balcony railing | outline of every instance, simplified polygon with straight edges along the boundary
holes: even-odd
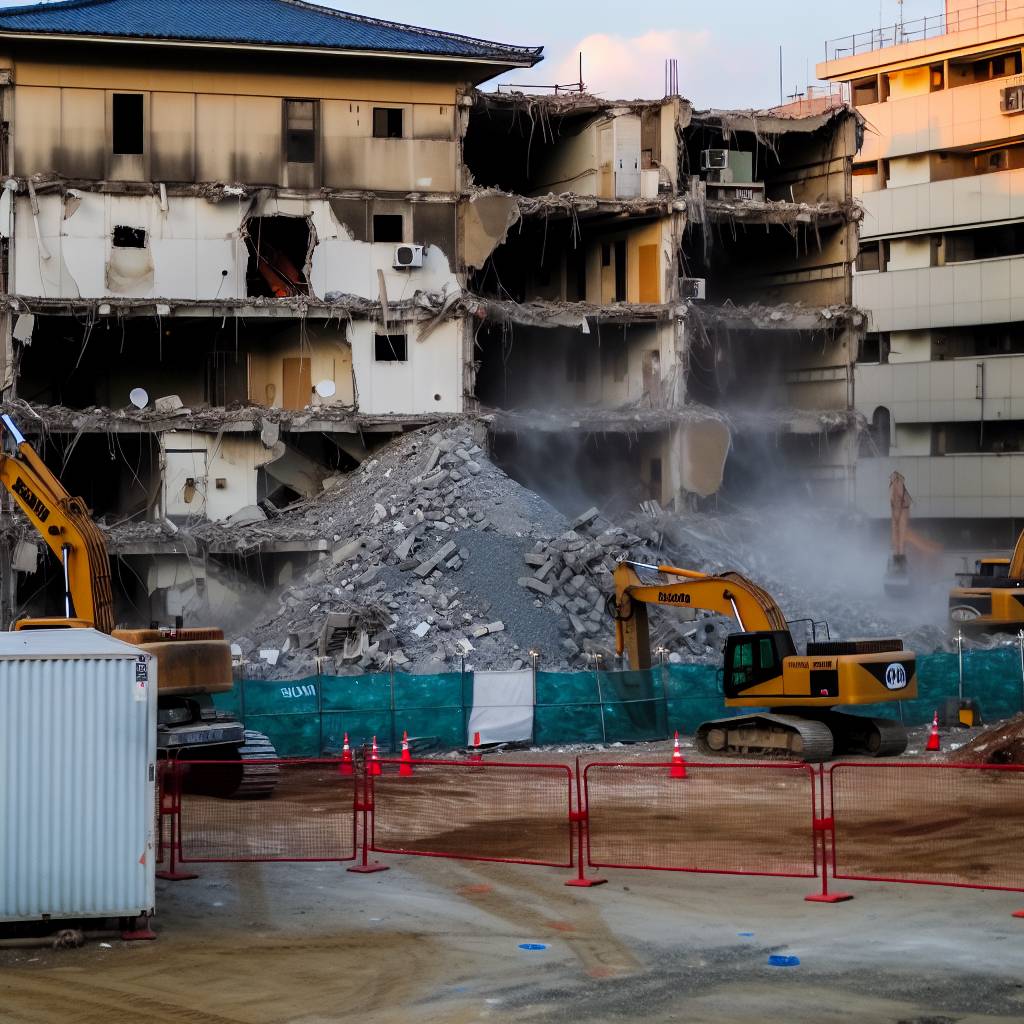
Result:
[[[944,13],[866,31],[825,42],[826,61],[833,60],[954,33],[992,26],[1006,20],[1024,17],[1024,5],[1017,0],[978,0],[973,7],[958,10],[949,15]]]

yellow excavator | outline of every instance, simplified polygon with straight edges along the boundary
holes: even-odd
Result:
[[[158,701],[157,746],[161,757],[238,762],[236,769],[205,773],[219,794],[252,797],[268,795],[277,783],[276,754],[267,736],[246,730],[243,724],[215,709],[211,695],[232,689],[233,679],[230,648],[220,629],[116,629],[108,552],[104,534],[94,522],[83,499],[71,496],[18,430],[11,417],[5,414],[0,419],[15,448],[13,454],[0,449],[0,481],[62,565],[64,618],[20,618],[13,626],[18,631],[63,628],[93,628],[146,651],[157,659]]]
[[[640,670],[651,668],[648,605],[712,611],[735,618],[741,631],[727,637],[723,681],[726,707],[770,709],[704,723],[696,731],[696,744],[701,753],[734,757],[780,758],[819,762],[840,754],[864,754],[878,757],[899,755],[906,749],[907,735],[901,723],[893,719],[863,717],[835,711],[836,706],[868,705],[917,697],[916,659],[897,638],[808,643],[806,655],[799,655],[783,611],[768,593],[738,573],[728,572],[715,576],[668,566],[622,561],[615,570],[616,645],[619,655],[627,654],[630,668]],[[639,573],[659,574],[661,581],[645,582]]]
[[[959,584],[951,589],[949,597],[949,613],[951,625],[967,632],[1001,632],[1016,633],[1024,627],[1024,532],[1021,532],[1010,558],[990,558],[977,560],[974,573],[959,574]]]

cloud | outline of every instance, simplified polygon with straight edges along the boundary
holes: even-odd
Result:
[[[583,75],[589,91],[613,99],[658,98],[664,94],[664,63],[667,58],[679,58],[681,83],[685,82],[687,68],[711,58],[712,33],[708,30],[696,31],[669,30],[665,31],[651,31],[635,37],[605,34],[592,34],[579,41],[554,67],[557,84],[571,83],[579,79],[579,53],[583,53]],[[687,89],[681,84],[684,95]]]

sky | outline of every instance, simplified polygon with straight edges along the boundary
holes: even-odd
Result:
[[[779,47],[783,47],[784,91],[787,96],[814,81],[815,63],[823,59],[825,40],[896,23],[899,17],[899,0],[874,0],[858,5],[825,0],[702,0],[647,0],[639,8],[624,0],[518,0],[514,3],[466,3],[461,0],[437,0],[429,5],[417,0],[320,0],[323,6],[510,43],[545,46],[545,60],[533,70],[508,76],[513,81],[533,86],[578,81],[578,53],[583,52],[584,80],[589,90],[608,98],[659,98],[664,92],[664,61],[672,56],[679,61],[680,92],[700,107],[765,107],[779,102]],[[944,0],[904,0],[904,21],[941,14]],[[0,8],[14,6],[20,0],[0,0]]]

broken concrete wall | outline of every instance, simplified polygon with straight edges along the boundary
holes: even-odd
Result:
[[[258,485],[258,470],[276,457],[274,449],[264,446],[258,437],[216,433],[171,431],[160,435],[162,478],[162,514],[172,518],[198,518],[218,521],[226,519],[244,507],[256,505],[260,497]]]
[[[362,414],[417,413],[426,415],[463,412],[463,328],[460,321],[450,320],[441,323],[424,338],[420,321],[392,320],[385,329],[380,323],[361,321],[353,322],[349,329],[352,347],[358,407]]]
[[[676,137],[677,109],[674,100],[659,104],[614,107],[595,116],[585,124],[563,128],[553,145],[547,148],[538,160],[529,191],[534,195],[567,192],[604,198],[653,198],[661,192],[672,192],[677,178],[678,158]]]
[[[58,193],[38,195],[38,240],[31,197],[19,196],[16,203],[16,232],[12,290],[21,295],[51,298],[159,298],[169,300],[232,300],[250,297],[251,250],[245,236],[259,249],[259,232],[245,230],[250,218],[295,218],[309,223],[309,247],[293,259],[315,298],[326,299],[332,295],[355,295],[374,300],[381,295],[381,276],[389,298],[409,298],[414,291],[445,291],[459,288],[445,252],[435,244],[427,247],[422,268],[394,269],[396,242],[361,242],[337,219],[328,200],[265,197],[250,204],[239,199],[214,203],[195,196],[131,196],[75,190],[72,204]],[[411,211],[403,215],[403,241],[415,242]]]

